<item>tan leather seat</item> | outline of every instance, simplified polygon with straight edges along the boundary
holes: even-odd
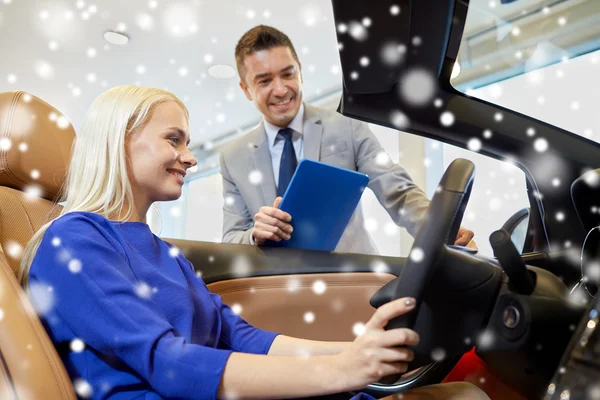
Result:
[[[20,261],[20,254],[28,241],[37,229],[59,212],[59,206],[54,202],[64,181],[72,143],[75,137],[75,132],[62,115],[51,106],[33,95],[20,91],[0,93],[0,399],[76,399],[72,384],[60,359],[27,297],[17,281],[16,274]]]
[[[51,341],[47,335],[31,304],[16,279],[20,261],[20,254],[31,237],[41,226],[58,214],[60,207],[55,202],[65,177],[72,143],[75,137],[74,129],[65,122],[60,112],[37,97],[21,91],[0,93],[0,400],[17,399],[71,400],[76,398],[71,381]],[[27,195],[37,193],[42,197]],[[234,303],[240,299],[230,298]],[[389,278],[378,284],[383,285]]]

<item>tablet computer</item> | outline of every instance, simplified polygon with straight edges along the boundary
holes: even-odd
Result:
[[[328,251],[333,251],[337,245],[360,200],[361,196],[369,182],[368,176],[361,173],[333,166],[312,160],[305,159],[300,162],[284,195],[279,208],[292,216],[291,224],[293,228],[290,240],[283,240],[279,242],[271,241],[264,242],[266,246],[283,247]]]

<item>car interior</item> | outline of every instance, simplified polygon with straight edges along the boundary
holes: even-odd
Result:
[[[388,21],[391,7],[400,7],[400,23],[378,23],[369,28],[369,41],[350,40],[345,32],[337,31],[344,84],[337,110],[345,116],[385,127],[398,128],[391,116],[400,109],[411,117],[406,132],[471,150],[471,141],[493,124],[493,139],[481,140],[480,154],[510,162],[524,172],[529,206],[516,211],[502,224],[492,227],[492,235],[477,240],[489,242],[493,256],[451,244],[460,226],[465,224],[469,201],[476,201],[471,190],[479,178],[474,161],[460,157],[450,162],[437,183],[427,215],[406,256],[369,255],[254,246],[164,237],[190,260],[211,291],[219,294],[252,325],[292,336],[322,340],[353,340],[376,308],[396,298],[411,296],[417,299],[418,309],[391,322],[387,328],[411,327],[421,336],[409,374],[384,379],[361,390],[382,399],[412,388],[448,381],[469,381],[483,388],[492,399],[600,399],[600,342],[597,329],[599,301],[595,299],[600,275],[597,265],[599,252],[600,144],[543,120],[465,93],[451,77],[459,56],[463,57],[461,41],[471,6],[468,0],[439,0],[434,7],[419,1],[382,1],[376,5],[363,1],[332,0],[335,25],[369,16],[374,20]],[[46,116],[62,112],[31,92],[11,89],[0,93],[0,138],[14,144],[0,151],[0,399],[74,399],[79,397],[28,296],[16,279],[20,253],[36,230],[59,213],[58,201],[76,134],[74,127],[60,127]],[[453,124],[440,123],[440,109],[431,102],[420,106],[398,95],[404,73],[418,66],[436,78],[435,97],[453,117]],[[357,79],[350,77],[361,57],[377,58],[375,43],[408,43],[417,35],[426,46],[413,46],[400,64],[375,63]],[[560,165],[562,185],[557,189],[545,170],[547,165]],[[534,151],[534,137],[524,133],[532,129],[549,143],[547,151]],[[493,122],[499,111],[503,116],[503,124]],[[27,152],[15,145],[27,142]],[[348,398],[349,393],[327,398]]]

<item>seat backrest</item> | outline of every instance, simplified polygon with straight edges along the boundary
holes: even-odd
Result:
[[[0,399],[76,399],[70,379],[55,349],[28,298],[16,279],[21,254],[26,244],[39,228],[59,213],[60,208],[55,202],[65,178],[72,143],[76,133],[63,115],[51,106],[33,95],[20,91],[0,93]]]

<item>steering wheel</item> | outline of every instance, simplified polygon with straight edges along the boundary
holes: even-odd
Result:
[[[472,162],[464,159],[456,159],[447,168],[432,199],[426,216],[415,236],[411,251],[399,277],[389,282],[373,295],[370,302],[373,307],[377,308],[392,300],[404,297],[413,297],[416,301],[416,305],[412,312],[396,318],[388,323],[385,329],[404,328],[414,329],[425,289],[433,276],[444,255],[448,250],[448,246],[453,244],[460,226],[465,209],[469,199],[474,177],[475,167]],[[390,384],[399,380],[400,376],[391,376],[379,383],[369,385],[365,391],[378,396],[388,395],[411,388],[439,382],[457,362],[458,358],[454,357],[449,360],[430,364],[414,374],[414,378],[405,383]]]

